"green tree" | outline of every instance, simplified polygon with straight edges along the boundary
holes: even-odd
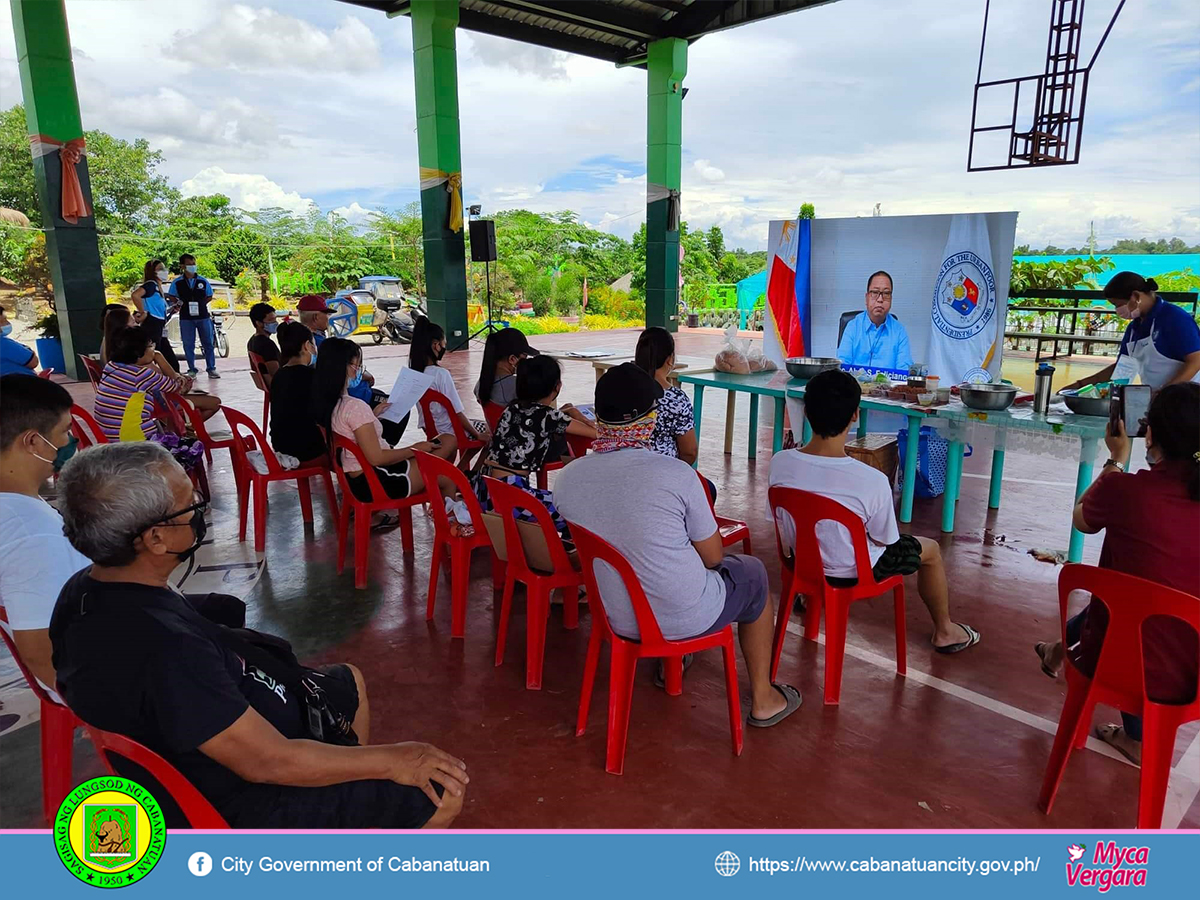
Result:
[[[211,248],[210,253],[220,277],[226,282],[233,283],[243,270],[261,273],[267,269],[267,254],[266,243],[258,232],[251,228],[243,226],[236,226],[224,232]]]
[[[24,108],[18,104],[0,113],[0,205],[21,211],[29,218],[32,224],[41,226],[41,212],[36,193]]]
[[[103,263],[103,275],[105,284],[124,291],[142,282],[145,263],[150,259],[142,242],[128,242],[122,244],[113,252],[108,254]]]
[[[749,276],[751,273],[746,263],[734,253],[726,253],[720,259],[718,265],[718,276],[720,281],[724,283],[735,283]]]
[[[713,259],[718,260],[725,256],[725,245],[723,233],[718,225],[713,225],[709,230],[706,237],[706,241],[709,252]]]

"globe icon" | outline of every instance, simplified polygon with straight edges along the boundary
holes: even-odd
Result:
[[[731,851],[727,850],[718,854],[715,860],[715,869],[721,876],[728,877],[735,875],[740,870],[740,860],[738,856]]]

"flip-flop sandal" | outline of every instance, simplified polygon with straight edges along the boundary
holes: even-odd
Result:
[[[953,654],[958,653],[976,644],[980,641],[981,637],[980,633],[975,630],[970,626],[962,623],[954,623],[964,630],[968,637],[966,641],[944,646],[935,646],[934,648],[938,653],[945,654]]]
[[[1140,767],[1140,761],[1134,757],[1122,747],[1113,742],[1113,738],[1124,730],[1120,725],[1110,724],[1096,726],[1094,733],[1096,737],[1118,752],[1132,764]]]
[[[654,682],[657,687],[665,689],[665,661],[660,659],[657,666]],[[683,671],[686,672],[691,666],[694,660],[694,653],[688,653],[683,655]]]
[[[786,708],[766,719],[758,719],[752,715],[748,717],[747,724],[752,727],[765,728],[773,726],[781,722],[801,707],[802,699],[799,689],[787,684],[772,683],[772,687],[780,693],[786,699]]]
[[[1034,645],[1034,649],[1041,662],[1041,670],[1045,675],[1053,680],[1057,680],[1058,673],[1049,667],[1046,662],[1046,655],[1047,642],[1039,642]]]
[[[370,527],[372,531],[386,531],[396,528],[399,524],[399,515],[386,514]]]

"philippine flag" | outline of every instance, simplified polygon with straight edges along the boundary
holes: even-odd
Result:
[[[766,302],[767,320],[764,324],[764,355],[782,369],[787,358],[808,355],[811,330],[811,219],[770,221],[768,246]]]

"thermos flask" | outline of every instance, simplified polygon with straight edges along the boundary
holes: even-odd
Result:
[[[1041,363],[1036,370],[1034,391],[1033,406],[1035,412],[1041,414],[1047,414],[1052,390],[1052,381],[1055,368],[1046,363]]]

